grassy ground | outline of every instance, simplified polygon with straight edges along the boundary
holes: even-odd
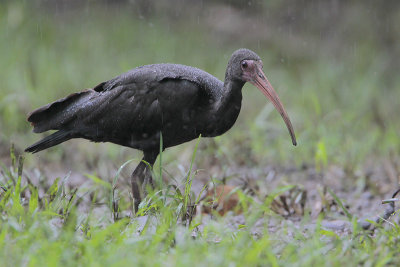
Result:
[[[377,7],[352,3],[334,8],[320,4],[283,7],[278,4],[266,4],[240,12],[240,8],[220,4],[207,8],[195,5],[192,11],[156,6],[143,14],[137,11],[138,6],[97,6],[90,2],[78,7],[48,6],[39,2],[31,6],[16,2],[8,2],[0,7],[0,79],[0,158],[3,166],[0,175],[0,255],[4,266],[27,265],[148,265],[253,266],[366,265],[395,265],[400,259],[398,253],[399,224],[395,219],[371,232],[362,231],[357,221],[359,217],[381,214],[380,199],[388,198],[399,185],[400,163],[400,125],[397,101],[400,97],[398,64],[400,32],[393,26],[400,23],[399,8]],[[196,151],[196,141],[166,151],[157,162],[154,177],[164,184],[161,190],[153,192],[142,206],[139,216],[133,216],[128,184],[129,172],[142,155],[125,148],[76,140],[33,156],[25,155],[24,167],[18,165],[18,157],[24,148],[40,137],[31,133],[25,118],[29,111],[74,91],[90,87],[136,66],[159,62],[175,62],[202,68],[222,79],[229,56],[236,49],[244,46],[254,50],[263,58],[265,72],[282,99],[294,125],[299,143],[298,147],[293,147],[286,129],[279,116],[254,87],[245,85],[242,111],[236,126],[225,135],[214,139],[201,139]],[[197,213],[189,224],[184,208],[196,202],[203,186],[210,181],[238,186],[241,213],[231,212],[224,216]],[[276,211],[275,197],[286,198],[298,207],[297,197],[304,195],[305,202],[300,211]],[[324,228],[324,221],[344,220],[349,227],[337,229]],[[344,207],[328,192],[328,187],[344,201]],[[10,153],[11,143],[15,144],[15,152]],[[121,168],[129,158],[134,161]],[[176,184],[178,191],[166,184]],[[347,208],[353,216],[345,217]]]

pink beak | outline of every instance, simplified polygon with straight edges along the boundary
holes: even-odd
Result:
[[[292,141],[293,145],[297,145],[295,134],[290,120],[284,108],[282,103],[279,98],[277,94],[266,77],[266,76],[263,72],[261,67],[257,63],[256,65],[256,74],[249,82],[253,84],[255,86],[271,101],[282,117],[289,131]]]

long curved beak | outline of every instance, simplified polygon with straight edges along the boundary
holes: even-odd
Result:
[[[256,70],[257,73],[253,79],[248,82],[252,83],[255,86],[271,101],[282,117],[289,131],[292,141],[292,142],[295,147],[297,143],[293,127],[280,99],[263,72],[260,66],[257,65]]]

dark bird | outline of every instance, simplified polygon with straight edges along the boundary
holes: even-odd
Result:
[[[51,130],[58,130],[29,147],[24,151],[35,153],[74,138],[83,138],[95,142],[109,142],[143,151],[144,157],[132,174],[131,181],[136,210],[142,198],[144,181],[152,182],[149,166],[153,166],[160,151],[160,138],[162,138],[163,149],[184,143],[199,137],[213,137],[221,135],[231,128],[239,115],[242,99],[242,88],[246,82],[252,83],[270,100],[281,115],[289,131],[293,145],[296,145],[296,139],[291,122],[279,98],[263,72],[263,63],[257,54],[247,49],[239,49],[232,54],[227,66],[224,82],[204,71],[193,67],[176,64],[157,64],[138,67],[89,89],[73,94],[42,107],[32,112],[27,119],[34,127],[33,132],[40,133]]]

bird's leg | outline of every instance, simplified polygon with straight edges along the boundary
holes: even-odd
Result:
[[[153,184],[151,170],[158,155],[158,152],[152,152],[154,151],[149,152],[145,151],[143,159],[141,161],[132,174],[131,178],[132,192],[134,200],[135,209],[136,213],[138,211],[138,207],[141,201],[145,194],[145,186],[148,182],[154,188]]]
[[[145,182],[143,186],[146,186],[146,184],[150,184],[151,187],[154,188],[154,184],[153,182],[152,175],[151,171],[156,160],[158,156],[158,151],[154,152],[155,151],[151,151],[149,152],[145,151],[144,154],[144,160],[149,164],[145,166],[147,167],[146,168],[144,176]]]
[[[131,176],[131,182],[133,198],[134,198],[135,212],[139,211],[138,210],[138,207],[141,201],[143,193],[142,190],[142,184],[144,180],[145,171],[146,167],[146,163],[144,161],[144,157],[139,164],[133,172]]]

